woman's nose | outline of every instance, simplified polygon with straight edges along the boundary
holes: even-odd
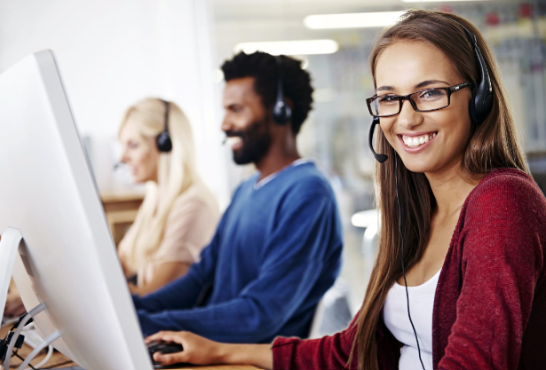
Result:
[[[129,157],[127,153],[127,150],[123,150],[120,158],[120,162],[126,164],[128,163],[129,159]]]
[[[402,127],[406,129],[410,130],[421,123],[422,117],[421,113],[415,111],[409,100],[403,100],[401,109],[400,113],[396,116],[397,118],[396,123]]]

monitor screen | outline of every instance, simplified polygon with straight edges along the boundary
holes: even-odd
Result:
[[[35,324],[44,337],[59,330],[61,337],[52,345],[86,370],[125,369],[152,369],[130,295],[107,224],[96,187],[81,144],[53,55],[50,51],[42,51],[29,56],[0,75],[0,175],[0,233],[12,227],[22,232],[23,240],[16,258],[13,276],[27,311],[43,302],[46,310],[35,317]]]

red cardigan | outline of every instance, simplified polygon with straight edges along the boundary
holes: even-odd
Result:
[[[468,196],[462,209],[439,279],[434,302],[433,317],[433,369],[449,370],[460,369],[491,369],[546,370],[546,270],[545,266],[546,238],[546,199],[531,177],[518,170],[510,169],[496,169],[484,178]],[[274,369],[345,370],[356,329],[354,320],[349,328],[335,335],[313,340],[301,340],[297,338],[277,338],[272,345]],[[381,321],[376,331],[379,364],[382,370],[397,370],[401,345]],[[357,369],[356,356],[349,369]],[[415,369],[420,369],[420,363],[415,363]]]

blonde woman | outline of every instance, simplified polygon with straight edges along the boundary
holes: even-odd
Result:
[[[218,207],[214,196],[200,179],[196,169],[194,144],[190,125],[186,116],[176,104],[155,98],[147,98],[130,107],[126,112],[119,130],[118,137],[122,147],[121,161],[131,169],[133,183],[146,183],[146,194],[135,221],[119,245],[119,256],[128,279],[136,275],[136,285],[130,283],[131,292],[140,295],[151,293],[186,273],[192,263],[196,261],[202,248],[210,241],[219,219]]]

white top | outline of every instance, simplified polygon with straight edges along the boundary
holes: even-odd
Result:
[[[403,344],[399,364],[399,370],[407,370],[422,369],[414,333],[408,317],[405,286],[399,284],[395,282],[388,294],[383,309],[383,319],[386,326],[397,340]],[[433,370],[432,351],[432,322],[434,298],[437,285],[441,270],[441,268],[434,276],[422,285],[412,287],[408,287],[411,318],[418,336],[422,359],[426,370]]]

